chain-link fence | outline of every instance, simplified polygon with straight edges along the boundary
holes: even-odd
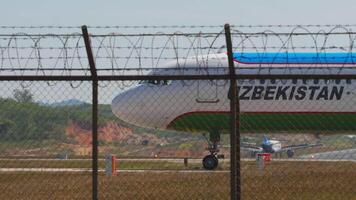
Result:
[[[86,187],[91,187],[91,149],[90,145],[91,133],[91,82],[81,83],[80,87],[74,88],[65,82],[53,82],[33,81],[29,82],[7,81],[1,81],[1,88],[1,151],[1,190],[0,199],[72,199],[89,198],[92,191]],[[79,133],[76,124],[80,124],[85,129]],[[81,138],[84,143],[76,143],[77,138]]]
[[[0,199],[233,199],[356,199],[356,148],[355,65],[353,49],[356,34],[352,31],[353,25],[339,26],[232,26],[231,31],[229,26],[161,26],[89,27],[93,34],[89,35],[85,26],[79,31],[79,27],[2,27],[4,33],[0,35],[1,60],[0,135]]]

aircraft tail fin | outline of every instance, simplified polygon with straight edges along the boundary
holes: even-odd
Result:
[[[264,136],[263,139],[263,144],[269,144],[270,142],[267,136]]]

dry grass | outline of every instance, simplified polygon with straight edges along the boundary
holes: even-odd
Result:
[[[90,169],[92,165],[90,160],[23,160],[10,159],[6,160],[0,160],[0,168],[86,168]],[[168,170],[199,169],[203,169],[201,161],[197,162],[189,162],[188,166],[184,165],[183,159],[179,162],[175,162],[163,160],[146,161],[142,160],[132,161],[128,160],[122,161],[124,160],[118,160],[116,164],[118,169],[147,169]],[[229,162],[220,162],[218,169],[229,169]],[[105,169],[105,162],[101,160],[98,163],[100,169]]]
[[[242,166],[243,188],[242,187],[244,199],[298,199],[304,199],[311,200],[315,199],[336,200],[356,200],[356,162],[275,162],[270,165],[265,167],[265,170],[259,173],[253,170],[257,166],[253,163],[248,163]]]
[[[298,199],[352,200],[356,200],[356,162],[274,162],[267,166],[260,172],[254,162],[243,162],[242,167],[242,191],[243,199]],[[100,199],[229,199],[229,173],[176,173],[172,172],[158,173],[150,172],[148,173],[120,173],[114,177],[107,177],[102,174],[99,177],[99,195]],[[91,199],[91,173],[0,173],[0,199]]]

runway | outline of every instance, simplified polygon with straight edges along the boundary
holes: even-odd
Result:
[[[272,157],[272,163],[275,162],[356,162],[356,149],[344,149],[346,150],[332,151],[305,155],[295,158],[281,159]],[[74,172],[91,173],[93,169],[89,168],[76,168],[70,167],[66,168],[62,167],[61,168],[55,167],[41,167],[40,164],[39,167],[30,167],[24,168],[20,164],[20,167],[6,167],[6,164],[2,169],[0,165],[0,172],[67,172],[69,173]],[[229,173],[229,170],[219,170],[211,171],[199,169],[194,170],[190,169],[122,169],[118,169],[116,173]],[[120,166],[120,162],[166,162],[179,163],[184,164],[184,158],[117,158],[118,166]],[[18,158],[0,158],[1,161],[20,161],[27,162],[25,161],[48,162],[60,162],[81,161],[90,162],[92,159],[67,159],[45,158]],[[188,164],[200,164],[202,161],[202,159],[196,158],[188,158]],[[243,162],[254,162],[257,160],[253,158],[244,158],[240,160]],[[219,159],[219,163],[228,163],[231,161],[228,159]],[[105,169],[99,169],[99,172],[105,172]],[[100,161],[104,161],[106,159],[99,159]]]
[[[88,168],[0,168],[0,172],[92,172],[92,169]],[[117,173],[228,173],[231,171],[225,170],[217,170],[213,171],[203,170],[162,170],[149,169],[145,170],[116,170]],[[97,170],[100,172],[105,172],[105,170],[101,169]]]
[[[342,150],[325,152],[312,154],[301,156],[302,159],[321,160],[338,160],[336,161],[343,160],[350,160],[356,162],[356,149],[345,149],[347,150]]]
[[[356,149],[348,149],[346,150],[334,151],[318,153],[305,155],[299,157],[291,158],[275,158],[272,156],[272,161],[301,162],[311,161],[330,162],[343,162],[352,161],[356,162]],[[127,162],[125,161],[134,162],[140,162],[144,161],[151,162],[165,162],[180,163],[184,163],[184,158],[122,158],[116,157],[117,162]],[[0,158],[0,161],[9,161],[13,160],[20,161],[44,161],[42,162],[49,161],[57,162],[76,161],[83,161],[87,162],[93,160],[86,158],[72,158],[67,159],[47,158]],[[188,163],[201,163],[203,159],[199,158],[188,158]],[[256,158],[242,158],[241,161],[256,161]],[[225,163],[231,161],[227,158],[225,159],[219,159],[219,163]],[[105,161],[105,159],[98,159],[98,161]]]
[[[120,162],[120,161],[125,162],[125,161],[136,162],[148,161],[149,162],[165,162],[180,163],[184,163],[184,158],[124,158],[116,157],[116,160]],[[13,158],[0,158],[0,161],[16,160],[19,161],[91,161],[92,159],[85,158],[83,159],[70,158],[66,159],[48,158],[17,158],[11,157]],[[189,163],[200,163],[202,162],[202,158],[187,158]],[[229,159],[219,159],[219,162],[229,162]],[[104,161],[106,160],[101,158],[97,160],[100,161]]]
[[[74,173],[72,172],[81,173],[91,173],[93,169],[89,168],[60,168],[40,167],[32,168],[28,167],[28,168],[13,167],[11,168],[0,168],[0,172],[45,172],[54,173],[63,172]],[[224,169],[226,170],[216,170],[212,171],[199,169],[194,170],[190,169],[119,169],[115,171],[118,173],[228,173],[231,171]],[[272,159],[271,162],[331,162],[356,162],[356,160],[348,159],[330,159],[314,158],[309,158],[309,154],[306,158],[290,159]],[[183,165],[183,159],[143,159],[146,161],[166,161],[168,160],[172,162],[181,162]],[[197,162],[201,163],[201,159],[191,159],[188,163],[197,163]],[[241,161],[246,162],[256,162],[256,159],[241,159]],[[320,155],[333,155],[335,152],[326,152]],[[224,160],[219,160],[220,163],[225,162],[229,162],[229,158]],[[61,162],[70,161],[71,159],[65,160],[55,160]],[[99,172],[103,173],[106,171],[103,169],[98,169]],[[40,159],[43,161],[48,161],[52,159]],[[142,159],[133,159],[136,161],[142,161]],[[128,160],[132,161],[132,159],[125,159]],[[28,159],[21,159],[24,160],[30,160]],[[39,159],[36,159],[38,161]]]
[[[309,157],[307,158],[290,158],[286,159],[272,158],[271,161],[274,162],[356,162],[356,160],[346,159],[318,159]],[[241,161],[248,161],[253,162],[251,161],[256,161],[256,159],[252,159],[252,158],[250,159],[241,159]]]
[[[321,161],[356,161],[356,149],[343,149],[345,150],[330,151],[304,155],[297,157],[285,159],[281,159],[273,156],[273,153],[271,158],[275,161],[306,161],[304,160],[312,161],[316,160]],[[184,159],[187,159],[189,163],[201,163],[203,158],[184,158],[185,157],[177,158],[169,158],[165,157],[159,158],[131,158],[125,157],[123,158],[116,156],[116,158],[119,162],[122,161],[128,161],[132,162],[136,161],[138,162],[142,161],[157,162],[163,162],[184,163]],[[21,157],[17,158],[18,157],[0,157],[0,161],[14,160],[21,161],[91,161],[91,158],[69,158],[65,159],[61,158],[43,158],[29,157],[25,158]],[[242,158],[241,161],[254,161],[254,158]],[[229,162],[228,158],[224,159],[219,159],[219,162]],[[99,158],[98,161],[104,161],[104,158]]]

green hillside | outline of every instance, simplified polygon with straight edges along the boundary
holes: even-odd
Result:
[[[65,138],[65,128],[71,121],[81,125],[82,128],[90,129],[92,116],[91,111],[91,104],[73,105],[55,107],[32,102],[19,102],[12,99],[6,99],[0,98],[0,140],[7,140],[17,141],[22,140],[32,140],[63,139]],[[99,126],[104,124],[109,121],[117,121],[117,118],[112,114],[110,105],[99,105]]]

